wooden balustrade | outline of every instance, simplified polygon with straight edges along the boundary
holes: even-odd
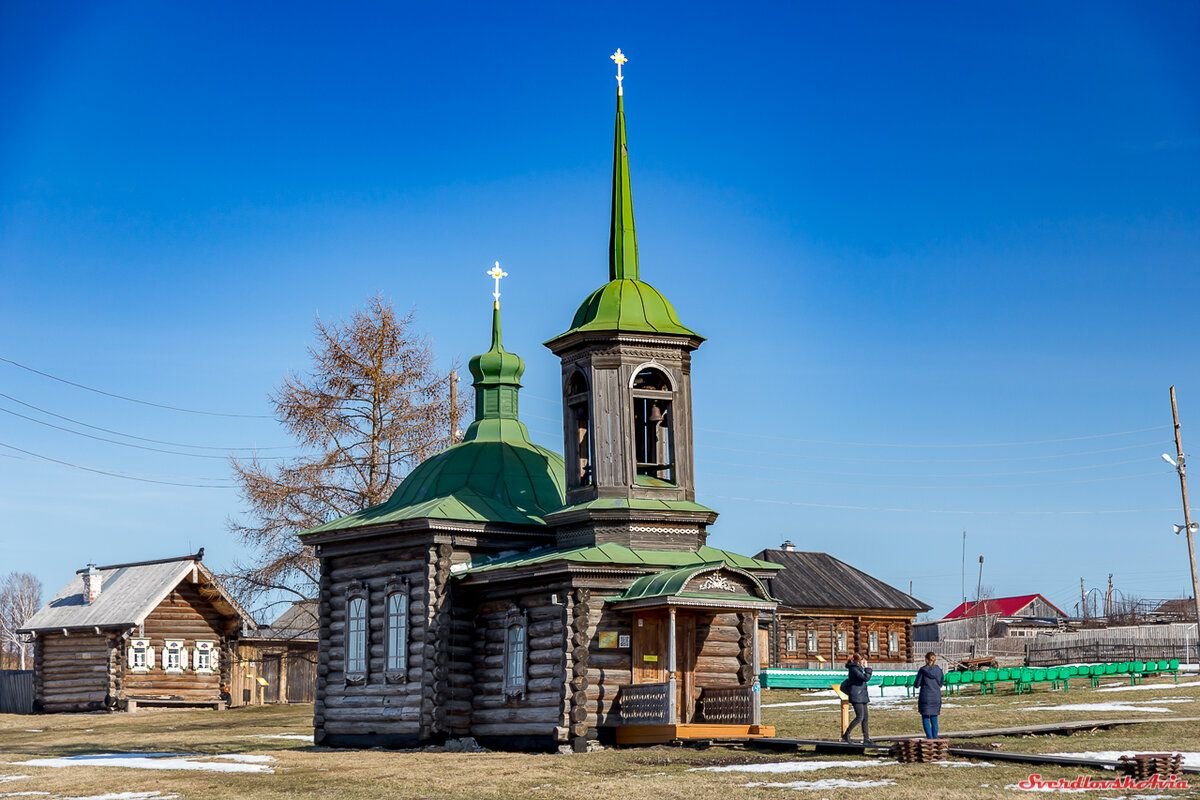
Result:
[[[698,710],[697,721],[709,724],[729,724],[748,725],[754,723],[754,694],[752,686],[718,686],[703,688],[697,702]]]
[[[616,702],[621,724],[636,725],[668,724],[674,721],[669,718],[670,683],[650,683],[648,684],[620,685]]]

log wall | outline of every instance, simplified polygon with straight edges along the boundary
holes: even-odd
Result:
[[[431,576],[436,578],[436,551],[425,545],[363,553],[322,557],[320,592],[320,647],[318,657],[314,723],[318,744],[330,738],[349,744],[366,743],[369,736],[381,743],[414,744],[433,729],[435,723],[431,708],[425,709],[423,699],[427,691],[432,697],[437,688],[432,679],[426,680],[426,665],[440,657],[438,645],[433,640],[431,621],[440,624],[439,608],[431,606],[430,599],[440,603],[443,593],[436,588],[430,593]],[[407,671],[403,680],[389,683],[385,679],[386,638],[386,585],[396,578],[409,580],[409,639]],[[360,584],[366,587],[368,604],[367,676],[362,684],[347,684],[345,670],[345,642],[347,590]]]
[[[222,685],[228,686],[234,654],[227,646],[225,631],[230,622],[203,597],[197,584],[184,580],[146,619],[143,626],[144,638],[149,639],[155,651],[154,667],[146,672],[134,672],[128,668],[126,641],[114,653],[114,671],[122,682],[120,697],[124,699],[169,699],[190,702],[213,702],[221,699]],[[213,641],[219,652],[218,671],[206,675],[192,670],[192,652],[197,641]],[[164,668],[164,642],[178,639],[184,642],[186,660],[182,673],[167,673]]]
[[[820,617],[814,614],[794,615],[780,611],[776,625],[772,629],[776,637],[772,644],[772,666],[800,668],[818,668],[822,666],[817,656],[824,658],[827,667],[832,657],[834,667],[841,667],[853,652],[859,652],[875,664],[895,663],[906,664],[914,660],[914,647],[919,649],[921,644],[912,642],[912,616],[884,616],[841,614],[827,614]],[[879,646],[873,653],[869,651],[869,635],[873,630],[879,634]],[[838,631],[846,632],[846,650],[842,651],[835,649]],[[888,635],[894,631],[898,638],[898,648],[893,652],[888,651]],[[811,629],[816,633],[816,649],[811,652],[808,647],[808,633]],[[795,650],[789,650],[787,646],[788,630],[795,632]]]
[[[35,651],[35,701],[40,709],[47,712],[100,710],[106,708],[110,698],[111,683],[110,672],[110,639],[103,635],[76,633],[65,635],[58,633],[43,633],[38,636]]]

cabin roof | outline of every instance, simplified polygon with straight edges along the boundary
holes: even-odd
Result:
[[[66,585],[23,626],[22,630],[30,632],[42,630],[134,627],[143,624],[145,619],[178,585],[195,571],[196,580],[207,585],[206,596],[223,614],[242,617],[244,624],[255,625],[252,617],[229,595],[216,578],[200,560],[202,552],[177,558],[121,564],[99,567],[101,591],[95,601],[89,604],[84,600],[83,570],[76,573]]]
[[[316,600],[301,600],[294,603],[269,625],[245,631],[242,636],[243,640],[260,640],[314,642],[319,638],[318,604]]]
[[[754,558],[779,565],[782,569],[768,579],[771,592],[783,606],[798,608],[841,608],[895,610],[922,612],[931,610],[931,606],[826,553],[775,549],[768,549],[757,554]]]
[[[688,551],[637,549],[611,542],[598,545],[572,548],[540,548],[474,561],[455,573],[474,574],[560,561],[581,564],[623,566],[678,567],[700,566],[717,562],[741,569],[776,570],[779,566],[735,553],[705,546]]]

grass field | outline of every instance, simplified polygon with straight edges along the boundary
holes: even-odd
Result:
[[[884,785],[802,791],[799,797],[965,798],[1010,798],[1027,794],[1007,787],[1036,772],[1048,777],[1076,778],[1080,770],[1013,765],[977,766],[902,765],[876,758],[765,754],[739,747],[611,749],[580,755],[358,751],[324,750],[302,739],[310,730],[310,706],[277,706],[225,711],[149,710],[136,713],[28,716],[0,715],[0,797],[118,797],[127,800],[245,798],[524,798],[728,800],[795,796],[795,788],[755,785],[829,780],[891,782]],[[1146,689],[1126,691],[1115,685],[1092,691],[1081,682],[1067,694],[1045,690],[1018,696],[948,696],[941,724],[945,731],[1088,719],[1146,718],[1149,724],[1063,736],[1007,737],[972,742],[984,748],[997,741],[1005,750],[1026,752],[1143,751],[1200,752],[1200,723],[1172,722],[1172,718],[1200,716],[1200,685],[1176,687],[1169,679],[1149,682]],[[838,708],[820,695],[775,689],[764,693],[764,721],[776,725],[780,736],[832,738],[837,732]],[[911,700],[874,700],[872,735],[918,732],[920,722]],[[111,754],[181,754],[177,759],[143,759],[166,770],[87,764],[62,767],[33,765],[31,760]],[[697,769],[794,761],[810,771],[748,772]],[[1117,710],[1054,709],[1061,704],[1126,704]],[[1077,796],[1118,797],[1137,794],[1114,790]],[[1157,792],[1160,797],[1200,796],[1200,792]],[[1112,773],[1088,770],[1094,777],[1112,777]]]

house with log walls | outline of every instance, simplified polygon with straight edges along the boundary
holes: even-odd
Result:
[[[236,664],[236,643],[243,626],[256,626],[253,620],[203,564],[203,548],[194,555],[104,566],[87,565],[24,625],[23,631],[34,638],[34,706],[40,711],[136,710],[139,705],[226,707]]]

